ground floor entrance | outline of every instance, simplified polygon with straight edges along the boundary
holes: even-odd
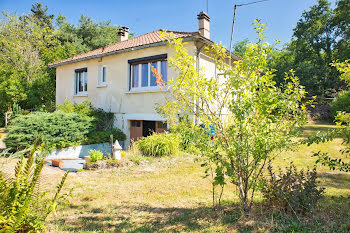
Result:
[[[134,142],[143,137],[146,137],[150,135],[154,132],[159,133],[161,133],[167,130],[167,123],[160,121],[137,120],[131,120],[130,123],[130,143]]]

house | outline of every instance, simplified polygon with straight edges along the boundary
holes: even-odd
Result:
[[[163,103],[168,92],[167,88],[160,89],[155,82],[155,78],[150,70],[152,64],[163,76],[164,81],[176,77],[175,71],[168,67],[167,59],[175,53],[160,36],[163,30],[158,30],[128,39],[128,27],[122,27],[118,33],[118,42],[101,48],[50,64],[49,66],[56,68],[56,104],[61,104],[67,99],[77,103],[84,101],[88,98],[94,106],[114,113],[116,118],[115,126],[121,129],[127,136],[126,147],[131,140],[136,140],[143,136],[148,136],[152,131],[162,132],[168,128],[164,118],[156,112],[155,105]],[[215,65],[209,56],[204,53],[204,47],[213,43],[210,39],[210,18],[205,12],[198,13],[198,32],[186,32],[172,31],[177,38],[182,38],[187,44],[189,54],[197,59],[197,68],[205,67],[207,76],[216,76]]]

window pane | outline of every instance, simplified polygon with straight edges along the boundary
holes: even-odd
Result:
[[[148,63],[144,64],[142,64],[142,72],[141,77],[142,83],[142,87],[147,87],[148,85]]]
[[[165,83],[167,82],[167,61],[161,61],[161,70],[162,78]]]
[[[133,72],[133,76],[132,87],[138,87],[139,85],[139,65],[132,65]]]
[[[82,75],[84,75],[84,92],[87,92],[87,87],[88,81],[87,72],[83,72]]]
[[[102,82],[106,82],[106,67],[103,67],[102,72]]]
[[[150,82],[150,86],[157,86],[157,83],[154,81],[156,81],[156,77],[152,75],[154,74],[151,72],[150,75],[151,77]],[[155,68],[157,69],[157,73],[158,71],[157,66],[157,62],[152,62],[151,65]]]
[[[79,82],[78,80],[79,84],[79,92],[82,92],[83,90],[83,79],[82,74],[80,71],[78,74],[78,78]]]

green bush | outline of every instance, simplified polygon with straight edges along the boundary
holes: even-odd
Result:
[[[72,145],[80,144],[88,133],[92,126],[92,119],[89,117],[83,117],[74,113],[68,113],[56,112],[52,113],[42,112],[37,112],[27,115],[21,115],[10,121],[8,129],[8,134],[4,141],[8,147],[19,150],[27,148],[33,145],[36,140],[38,144],[43,144],[50,148],[59,147],[66,147]]]
[[[273,173],[271,165],[268,165],[269,177],[263,180],[264,185],[262,191],[263,196],[272,207],[288,212],[295,213],[304,213],[314,210],[318,202],[323,196],[323,188],[317,188],[316,178],[317,178],[316,168],[310,171],[309,169],[305,172],[302,170],[298,171],[292,162],[288,168],[287,166],[285,171],[279,170],[279,174]]]
[[[15,167],[14,177],[1,171],[0,172],[0,232],[45,232],[45,220],[50,213],[57,210],[57,206],[65,201],[67,194],[59,195],[67,177],[68,172],[65,173],[56,189],[55,195],[51,198],[49,198],[48,193],[40,191],[41,174],[44,164],[44,157],[40,156],[41,155],[35,156],[31,151],[26,160],[23,155]]]
[[[90,162],[94,163],[95,162],[103,159],[103,153],[101,151],[95,150],[90,150],[89,153],[90,158]]]
[[[114,113],[110,112],[106,112],[102,109],[99,108],[97,109],[92,106],[90,100],[87,100],[81,103],[71,103],[67,98],[64,103],[62,105],[58,105],[57,108],[59,111],[67,113],[75,113],[93,118],[93,124],[96,131],[102,131],[109,130],[113,128],[114,120],[115,118]]]
[[[145,137],[135,142],[134,146],[144,155],[147,156],[164,156],[176,154],[179,150],[180,141],[180,137],[176,134],[168,133],[160,133],[162,134],[153,133],[151,136]]]
[[[349,91],[344,91],[340,93],[339,94],[332,102],[330,105],[331,109],[331,113],[334,118],[336,116],[338,111],[340,111],[350,113],[350,91],[348,90]]]
[[[194,149],[195,145],[196,136],[192,129],[192,125],[190,121],[188,120],[181,120],[180,122],[173,127],[171,128],[171,132],[176,134],[180,135],[180,146],[181,150],[193,153],[194,152],[193,147]]]
[[[113,139],[116,140],[120,141],[124,141],[126,140],[126,136],[120,129],[116,128],[115,128],[111,130],[101,131],[93,131],[89,133],[85,139],[85,143],[88,144],[93,144],[109,142],[110,140],[110,135],[113,135]]]

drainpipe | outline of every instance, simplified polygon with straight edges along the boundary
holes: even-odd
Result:
[[[197,50],[197,54],[195,55],[197,55],[196,70],[199,75],[200,69],[200,57],[201,51],[205,45],[204,43],[203,45],[199,47],[197,46],[196,45]],[[195,120],[195,124],[197,125],[198,123],[198,119],[197,115],[199,106],[199,101],[197,98],[196,103],[196,112],[194,120]]]

